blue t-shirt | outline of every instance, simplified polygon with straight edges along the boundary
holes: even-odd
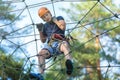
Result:
[[[60,34],[64,36],[65,30],[61,30],[54,22],[48,22],[44,24],[43,33],[43,35],[47,36],[48,40],[50,40],[51,35],[55,33]],[[61,16],[58,16],[57,18],[58,22],[59,20],[63,20],[65,19]]]

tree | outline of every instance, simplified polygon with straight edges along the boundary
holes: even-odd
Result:
[[[25,75],[22,70],[23,62],[22,58],[21,60],[20,58],[19,61],[16,61],[13,57],[9,57],[11,56],[5,54],[4,51],[3,52],[0,48],[0,78],[1,76],[3,80],[7,80],[7,78],[11,78],[13,80],[18,80],[20,76],[20,74],[24,74]]]
[[[6,78],[10,77],[14,80],[18,80],[22,74],[22,77],[27,77],[24,79],[28,79],[27,73],[24,73],[28,71],[29,67],[24,71],[23,67],[24,61],[26,59],[17,56],[13,56],[12,52],[11,55],[10,52],[11,51],[13,50],[20,54],[23,53],[19,50],[18,49],[23,42],[19,39],[10,39],[7,37],[13,37],[17,35],[21,35],[21,33],[24,34],[28,34],[29,32],[30,31],[31,31],[31,27],[30,25],[30,29],[27,27],[24,28],[24,30],[19,29],[19,27],[15,25],[14,21],[16,20],[16,21],[20,20],[21,17],[19,16],[17,16],[19,14],[17,13],[18,14],[10,12],[16,7],[11,4],[13,3],[6,3],[2,0],[0,0],[0,24],[4,24],[5,25],[0,25],[0,51],[1,51],[0,54],[0,76],[4,79],[2,80],[6,80]],[[23,48],[25,47],[20,48],[24,51],[25,51],[27,50]],[[16,16],[18,17],[16,19]],[[29,30],[27,30],[28,28]],[[2,52],[1,50],[2,48]],[[9,53],[10,55],[8,55]]]
[[[13,6],[11,6],[11,3],[6,4],[2,2],[4,1],[2,0],[0,0],[0,11],[1,9],[0,16],[0,21],[2,22],[6,22],[4,23],[11,21],[13,21],[16,15],[14,14],[9,13],[9,10],[10,12],[13,8]]]
[[[106,6],[110,8],[110,10],[114,10],[114,11],[118,12],[120,11],[118,7],[114,4],[112,0],[106,0],[108,1],[94,2],[87,2],[75,4],[71,3],[72,8],[70,9],[65,10],[68,14],[68,15],[72,21],[77,20],[75,21],[80,21],[80,25],[78,26],[81,28],[74,29],[73,34],[73,36],[77,39],[79,39],[76,45],[78,47],[73,48],[74,51],[75,49],[74,57],[78,63],[79,64],[85,65],[87,72],[88,74],[89,72],[89,77],[87,78],[85,75],[85,78],[90,79],[93,80],[98,80],[96,79],[102,80],[104,78],[105,79],[101,74],[101,70],[99,66],[100,66],[100,57],[99,52],[101,54],[103,53],[100,51],[105,51],[100,47],[102,47],[100,39],[105,37],[107,36],[112,39],[119,35],[120,31],[119,27],[116,27],[117,25],[119,26],[119,20],[115,19],[117,18],[116,14],[113,15]],[[114,57],[112,56],[106,59],[114,61],[116,61],[116,59],[111,57]],[[90,41],[87,43],[82,43],[86,41]],[[86,15],[84,14],[88,12],[90,13]],[[110,52],[112,53],[116,51],[114,50]],[[114,16],[114,18],[109,18],[112,16]],[[92,10],[89,12],[90,8]],[[97,73],[99,75],[94,75]],[[105,58],[106,58],[105,54],[104,57]],[[110,42],[114,43],[113,41]],[[103,57],[103,56],[101,57],[102,59]],[[95,67],[96,65],[97,67],[97,68]],[[88,24],[90,25],[85,25]],[[104,34],[106,35],[101,35]],[[110,56],[109,54],[108,56]],[[79,16],[76,16],[77,15]],[[117,24],[114,24],[115,23]]]
[[[73,37],[79,40],[75,41],[74,42],[74,46],[73,44],[72,49],[73,53],[72,53],[74,60],[75,70],[72,76],[76,78],[76,77],[82,80],[110,80],[111,78],[110,76],[106,74],[108,76],[103,76],[102,72],[101,74],[100,62],[101,64],[100,59],[104,60],[105,59],[111,62],[114,61],[116,61],[116,59],[114,56],[110,56],[110,54],[107,55],[108,52],[102,44],[101,38],[102,39],[106,37],[110,37],[108,38],[113,40],[110,42],[113,43],[117,41],[119,42],[118,38],[115,36],[119,36],[120,30],[118,26],[119,26],[118,14],[120,10],[119,9],[114,3],[112,0],[108,0],[106,1],[102,1],[98,2],[96,1],[76,3],[71,3],[71,8],[66,10],[67,9],[61,9],[67,12],[68,17],[70,17],[71,21],[79,21],[79,25],[75,28],[71,29],[72,33],[71,33]],[[106,47],[111,49],[111,46],[107,46],[107,44],[106,43]],[[113,53],[117,50],[112,50],[111,53]],[[118,13],[111,12],[113,11],[113,10]],[[115,47],[117,48],[116,44]],[[85,69],[86,71],[86,72],[84,71]],[[86,13],[88,12],[89,14]],[[104,53],[104,57],[103,55]],[[89,11],[90,10],[92,11]],[[114,24],[115,23],[117,24]],[[86,75],[83,75],[84,74]]]

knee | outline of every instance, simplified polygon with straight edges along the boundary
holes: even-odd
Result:
[[[45,55],[45,51],[43,50],[42,49],[39,53],[40,57],[41,56]]]
[[[44,50],[42,50],[39,52],[39,56],[41,56],[45,58],[49,57],[50,55],[50,53],[46,50],[42,49]]]
[[[60,50],[63,51],[67,49],[68,51],[69,46],[67,42],[65,41],[64,41],[61,43]]]
[[[68,42],[64,41],[61,43],[62,48],[63,47],[68,47]]]

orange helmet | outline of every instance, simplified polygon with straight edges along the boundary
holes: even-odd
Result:
[[[45,13],[50,12],[46,7],[41,7],[38,11],[38,14],[41,18]]]

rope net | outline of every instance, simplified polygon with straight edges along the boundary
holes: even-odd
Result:
[[[86,45],[90,45],[88,44],[92,42],[90,41],[96,41],[96,38],[99,43],[98,46],[99,44],[101,54],[109,54],[110,52],[111,51],[106,51],[105,45],[103,44],[107,43],[109,47],[110,46],[111,46],[111,50],[116,50],[116,52],[112,54],[109,55],[113,56],[112,55],[114,56],[119,53],[120,49],[119,43],[115,43],[111,43],[112,39],[108,39],[108,37],[102,37],[114,30],[115,30],[119,32],[120,28],[120,22],[119,24],[120,16],[119,12],[118,12],[113,9],[107,7],[107,5],[102,3],[102,1],[98,0],[91,0],[87,1],[81,0],[82,1],[62,0],[54,0],[38,1],[21,0],[17,0],[13,1],[4,1],[0,3],[1,4],[10,4],[17,7],[15,8],[16,9],[6,12],[11,14],[14,13],[17,15],[14,20],[11,21],[13,22],[8,22],[8,24],[1,24],[0,27],[6,31],[0,33],[0,42],[1,48],[3,48],[5,49],[7,54],[8,54],[8,58],[6,58],[6,60],[9,60],[9,57],[15,56],[16,57],[24,60],[24,63],[21,68],[17,67],[12,67],[3,62],[0,61],[0,70],[2,73],[1,80],[2,80],[2,76],[5,76],[6,73],[5,68],[8,68],[14,71],[20,71],[22,72],[18,75],[19,77],[19,79],[17,80],[27,80],[26,76],[27,74],[27,77],[30,72],[34,72],[36,73],[38,72],[38,68],[39,66],[37,57],[42,45],[43,45],[40,41],[40,40],[37,28],[36,29],[36,24],[42,22],[38,17],[37,15],[37,11],[41,6],[45,6],[48,7],[55,16],[62,14],[62,12],[61,11],[58,15],[58,9],[61,8],[59,5],[64,3],[65,4],[72,2],[79,3],[94,3],[84,14],[80,20],[72,21],[73,22],[66,21],[67,24],[65,25],[72,27],[67,27],[66,31],[67,35],[67,36],[71,37],[71,35],[75,36],[76,35],[73,33],[77,32],[77,34],[87,34],[88,36],[93,35],[87,40],[83,40],[85,41],[79,40],[83,38],[84,37],[78,37],[81,35],[76,36],[78,38],[76,39],[72,39],[71,44],[71,45],[74,49],[73,48],[73,53],[78,47],[76,47],[74,43],[76,43],[76,41],[80,41],[82,43],[79,47],[80,48],[85,48],[82,46]],[[66,76],[64,72],[64,67],[60,65],[62,65],[62,61],[64,58],[64,56],[60,55],[62,56],[58,59],[54,61],[50,57],[50,59],[46,61],[47,66],[45,71],[47,76],[47,72],[55,73],[53,78],[51,79],[54,80],[61,80],[63,76],[64,77]],[[101,69],[103,76],[107,78],[109,73],[114,73],[114,71],[119,70],[120,66],[120,65],[114,65],[114,63],[110,63],[110,61],[108,58],[109,56],[104,55],[104,64],[101,63],[100,66],[92,66],[92,68],[98,69],[96,68],[101,68]],[[99,19],[95,21],[88,22],[84,22],[84,19],[87,19],[87,15],[88,17],[90,13],[94,13],[95,12],[91,11],[97,7],[98,9],[98,5],[103,6],[99,8],[103,8],[112,16],[106,17],[102,17]],[[112,26],[112,27],[103,32],[100,32],[98,35],[97,32],[91,31],[89,27],[99,23],[103,23],[104,21],[104,24],[108,24],[109,22],[113,22],[116,24],[114,25],[109,25]],[[81,69],[86,68],[91,68],[91,66],[82,66],[78,65],[81,64],[80,62],[77,62],[77,64],[79,64],[73,68],[78,69],[76,73],[80,72]],[[78,80],[82,79],[83,74],[76,75],[80,77],[75,77],[74,73],[72,77],[73,80]],[[51,68],[59,64],[58,69],[54,68],[55,69]],[[114,45],[117,44],[118,48],[113,48],[115,47],[110,45]],[[90,73],[84,73],[84,76],[88,75]],[[80,55],[78,56],[82,56],[82,54],[81,53],[75,53]],[[103,40],[106,40],[107,38],[109,42],[108,43]],[[74,59],[75,60],[80,57],[73,57]],[[85,31],[87,31],[87,33],[81,33]],[[120,37],[118,33],[118,41]],[[48,79],[49,79],[50,76],[49,76],[45,78]],[[18,21],[17,19],[23,19]],[[97,49],[94,51],[99,51],[99,49],[97,50]],[[98,80],[100,80],[99,78],[98,76]],[[7,78],[8,76],[10,80],[10,78],[8,75]],[[118,78],[115,79],[119,79],[119,76]],[[76,61],[73,62],[75,62],[74,65],[76,62]]]

